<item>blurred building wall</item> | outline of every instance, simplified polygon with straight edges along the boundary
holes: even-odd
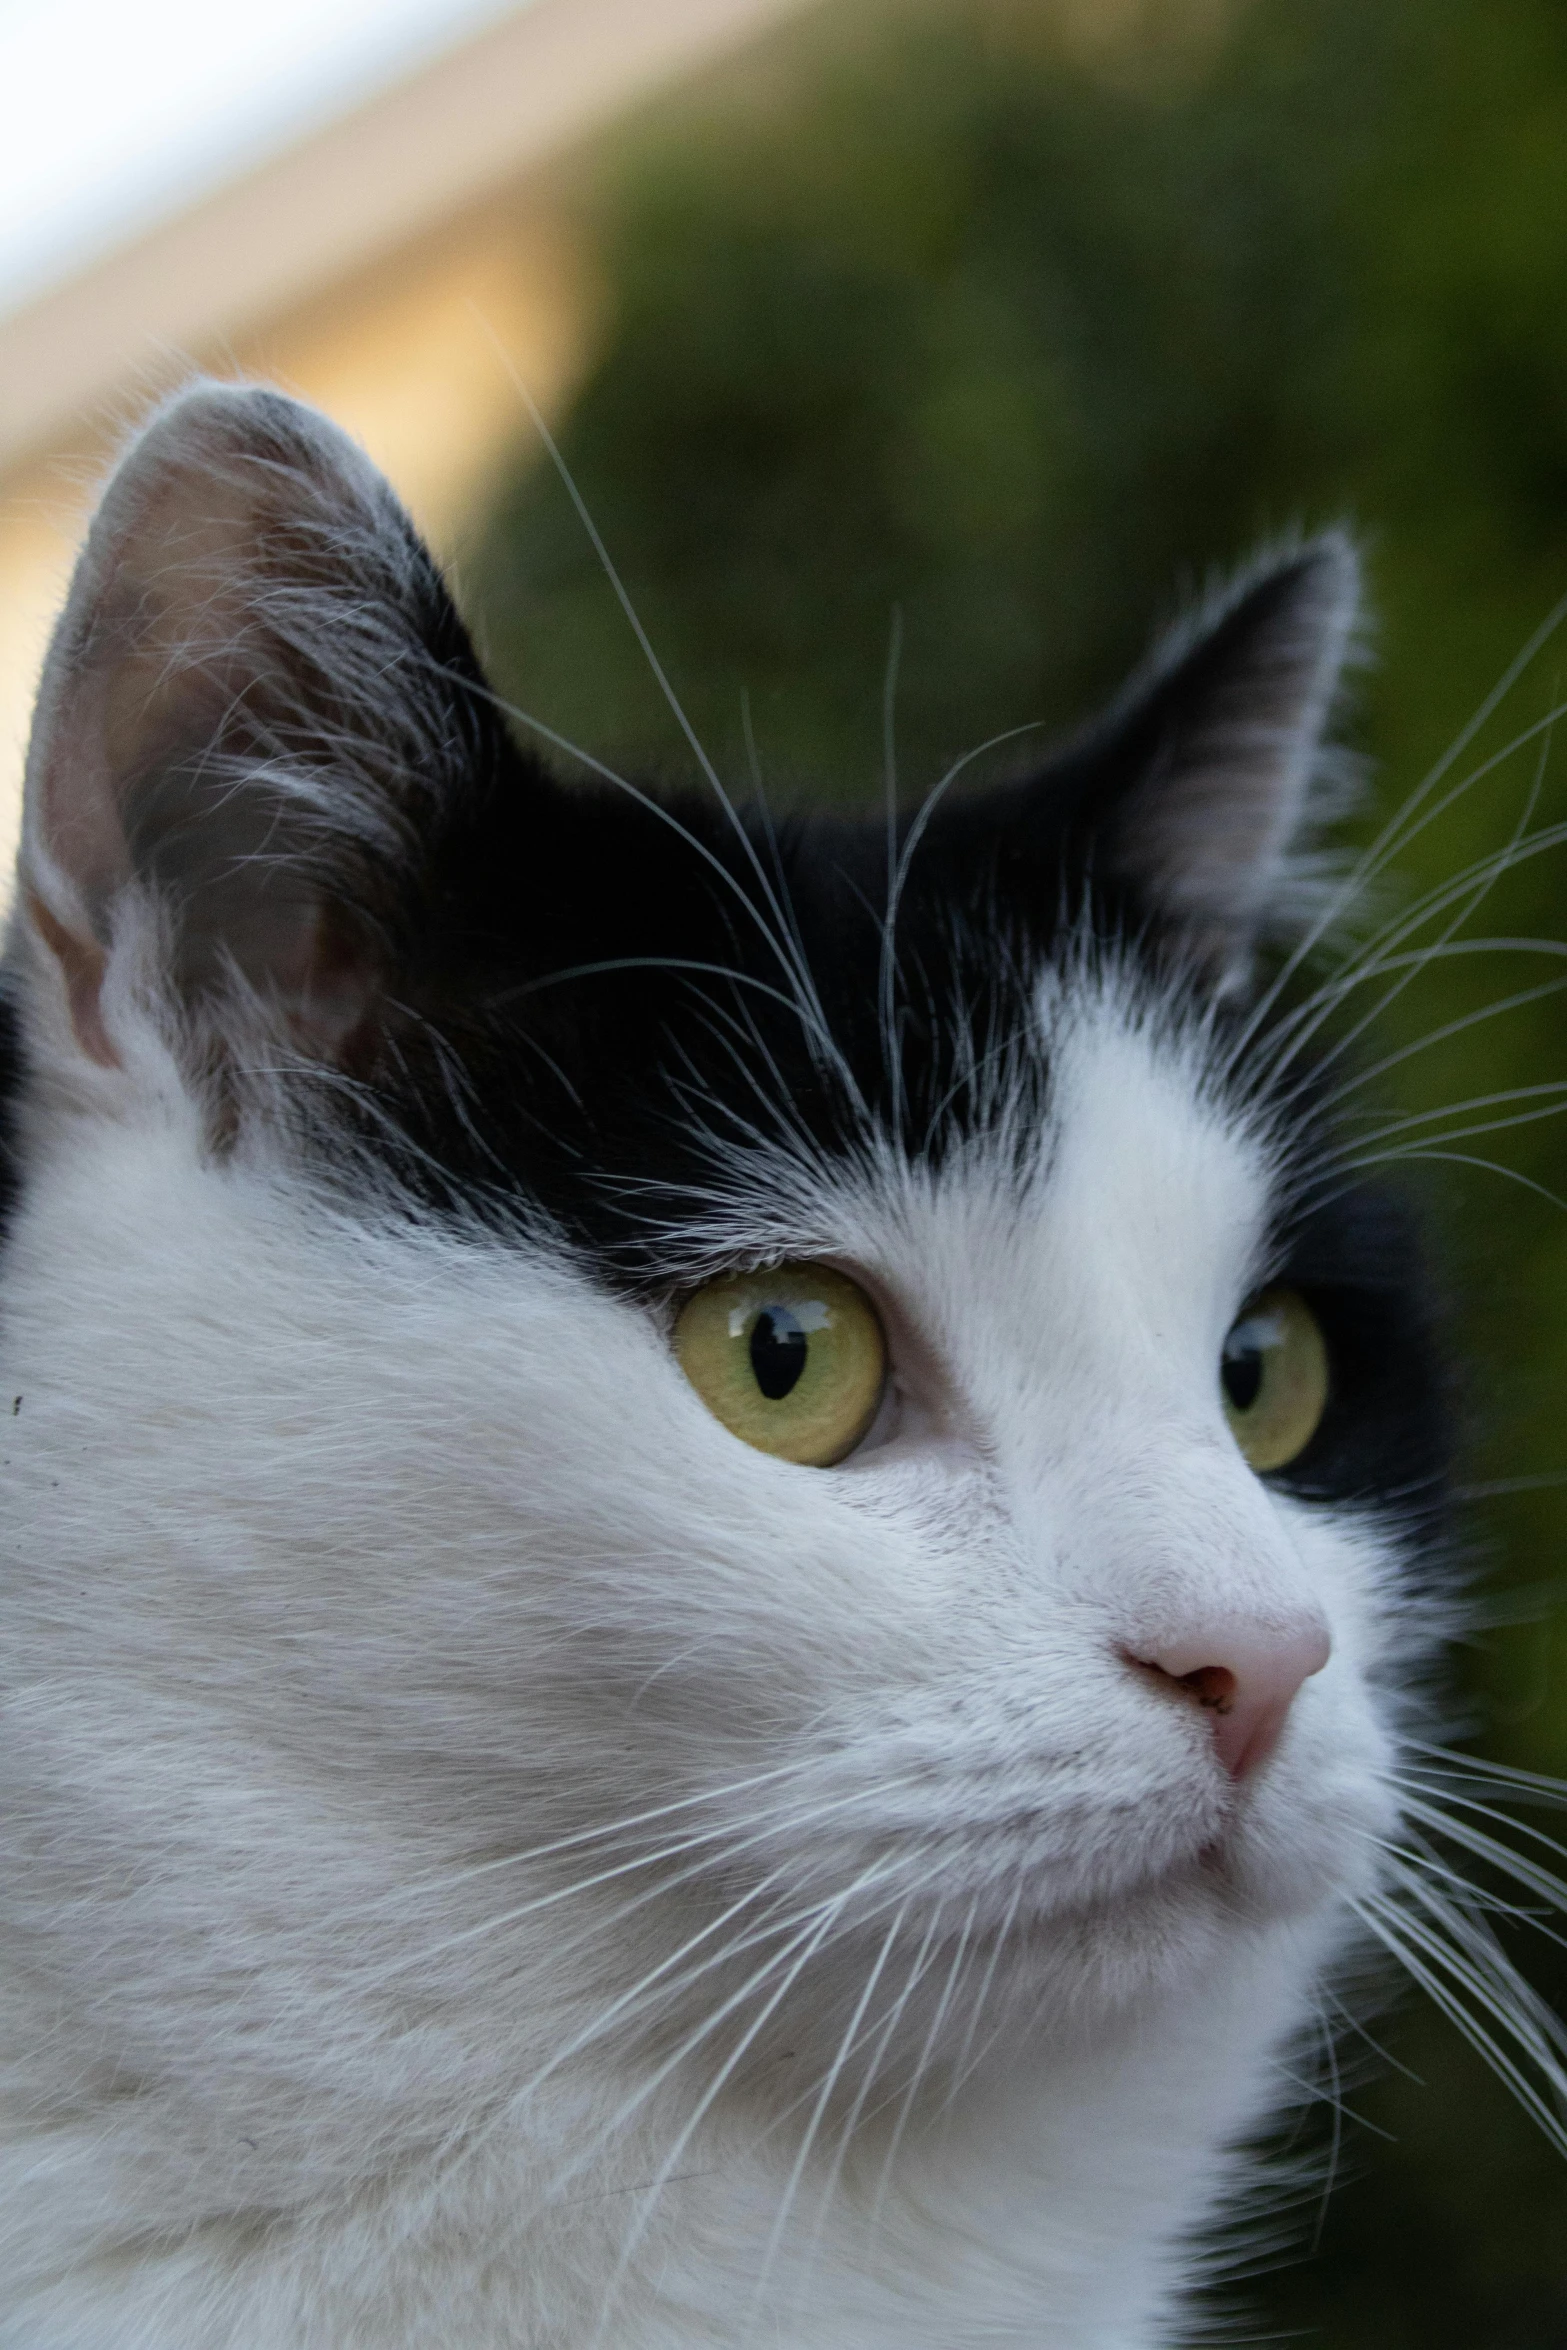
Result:
[[[480,37],[0,322],[0,857],[6,869],[19,820],[21,768],[40,659],[96,485],[111,449],[147,403],[194,368],[274,379],[322,406],[359,438],[388,473],[443,557],[460,565],[465,531],[500,465],[528,429],[518,379],[547,414],[558,411],[592,349],[596,289],[561,190],[574,156],[639,100],[765,32],[803,0],[535,0]]]

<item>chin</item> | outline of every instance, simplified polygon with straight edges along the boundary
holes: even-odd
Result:
[[[1315,1960],[1349,1924],[1355,1900],[1375,1886],[1380,1835],[1389,1823],[1389,1807],[1379,1788],[1303,1805],[1281,1801],[1247,1807],[1215,1838],[1183,1860],[1159,1866],[1107,1899],[1052,1902],[1046,1888],[1018,1935],[1018,1973],[1031,1987],[1033,1995],[1080,2022],[1179,1994],[1231,1959],[1243,1944],[1258,1946],[1296,1937]]]

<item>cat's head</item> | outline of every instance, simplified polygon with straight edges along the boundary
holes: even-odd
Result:
[[[7,1341],[27,1575],[53,1692],[15,1798],[61,1892],[112,1882],[128,1903],[113,1968],[88,1935],[59,1964],[145,2072],[196,2064],[209,2041],[249,2078],[308,2059],[352,2101],[365,2035],[431,2035],[446,2082],[516,2090],[578,2009],[583,2052],[654,2030],[662,2047],[797,2046],[882,1971],[890,2066],[968,2046],[979,1992],[1082,2019],[1177,1986],[1238,1945],[1311,1932],[1375,1866],[1409,1597],[1442,1471],[1437,1385],[1408,1232],[1340,1144],[1302,995],[1265,978],[1312,915],[1299,855],[1356,595],[1353,554],[1332,535],[1288,550],[1205,607],[1089,732],[999,787],[952,778],[896,821],[735,816],[713,778],[658,798],[579,759],[567,781],[516,745],[429,558],[380,477],[324,420],[267,391],[197,388],[155,418],[108,486],[49,659],[33,746],[10,983],[22,1035]]]

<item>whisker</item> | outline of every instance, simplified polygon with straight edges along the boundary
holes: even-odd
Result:
[[[731,1823],[724,1822],[648,1852],[634,1854],[581,1879],[551,1889],[490,1918],[404,1956],[368,1983],[367,1988],[377,1988],[412,1966],[424,1965],[452,1950],[574,1899],[634,1872],[659,1866],[687,1852],[703,1852],[717,1844],[731,1859],[782,1832],[811,1824],[865,1800],[863,1790],[855,1790],[816,1802],[799,1811],[769,1817],[750,1834],[736,1837]],[[652,1900],[687,1880],[680,1876],[660,1880],[647,1897]]]
[[[1337,1008],[1372,980],[1398,970],[1413,976],[1433,963],[1474,951],[1495,951],[1496,941],[1459,941],[1456,931],[1498,878],[1567,841],[1567,825],[1556,825],[1481,859],[1435,886],[1372,936],[1352,959],[1274,1024],[1254,1056],[1256,1066],[1276,1077],[1289,1067]],[[1359,1018],[1318,1058],[1318,1072],[1343,1056],[1402,989],[1391,989],[1381,1002]],[[1461,906],[1461,915],[1441,937],[1406,951],[1396,951],[1455,903]],[[1231,1050],[1226,1066],[1235,1069],[1257,1033],[1249,1021]],[[1537,952],[1563,954],[1561,941],[1517,941]]]
[[[1498,2076],[1559,2150],[1567,2155],[1567,2129],[1502,2046],[1444,1979],[1444,1969],[1451,1972],[1450,1955],[1437,1944],[1432,1952],[1430,1937],[1412,1937],[1403,1930],[1407,1922],[1399,1911],[1384,1916],[1365,1901],[1355,1905],[1369,1929]],[[1469,1988],[1466,1974],[1459,1976]]]
[[[454,1873],[414,1881],[406,1890],[421,1894],[444,1889],[507,1868],[534,1863],[635,1831],[664,1819],[730,1800],[805,1774],[813,1767],[808,1759],[798,1758],[725,1782],[551,1840],[469,1866]]]
[[[818,2132],[843,2068],[856,2043],[863,2022],[914,1897],[909,1894],[896,1911],[823,2080],[804,2131],[772,2225],[753,2288],[748,2335],[762,2303]]]
[[[1031,721],[999,731],[953,761],[929,790],[910,824],[896,862],[890,864],[886,907],[883,919],[879,985],[884,1046],[891,1068],[901,1070],[893,1014],[898,970],[896,936],[900,906],[916,850],[943,799],[963,774],[979,760],[1004,744],[1040,730],[1042,721]],[[889,807],[889,858],[895,837],[897,811]],[[895,1120],[892,1132],[899,1132],[899,1123]],[[901,1090],[895,1099],[901,1103]]]
[[[976,1893],[971,1900],[965,1922],[959,1935],[949,1971],[906,2090],[900,2103],[866,2227],[870,2233],[878,2226],[891,2183],[895,2161],[929,2067],[964,1966],[978,1912],[980,1896]]]
[[[807,952],[766,791],[754,729],[749,687],[741,687],[742,731],[752,792],[768,852],[775,886],[787,933],[800,968],[808,968]]]
[[[1555,1910],[1567,1915],[1567,1881],[1494,1837],[1459,1818],[1441,1804],[1429,1803],[1406,1790],[1403,1799],[1404,1811],[1433,1833],[1452,1840],[1539,1895]],[[1447,1792],[1444,1805],[1457,1806],[1516,1828],[1516,1832],[1543,1846],[1557,1857],[1567,1862],[1567,1849],[1528,1824],[1510,1822],[1476,1799]]]
[[[1243,1050],[1301,966],[1373,877],[1479,778],[1477,771],[1427,811],[1420,824],[1410,829],[1410,818],[1421,809],[1567,617],[1567,597],[1563,597],[1549,612],[1460,731],[1387,822],[1298,941],[1252,1013],[1240,1040]]]
[[[1444,1150],[1448,1145],[1491,1133],[1504,1132],[1549,1120],[1567,1111],[1567,1100],[1558,1100],[1535,1109],[1505,1118],[1481,1121],[1471,1126],[1457,1128],[1430,1138],[1433,1150]],[[1424,1138],[1416,1138],[1409,1146],[1395,1142],[1394,1148],[1345,1155],[1344,1165],[1357,1169],[1394,1163],[1422,1152],[1425,1146]],[[1374,1142],[1382,1138],[1373,1135]]]
[[[891,1099],[891,1132],[901,1134],[903,1121],[902,1067],[895,1019],[895,961],[891,916],[898,865],[898,781],[896,735],[896,696],[903,641],[902,606],[893,605],[882,697],[883,785],[886,844],[886,909],[882,920],[879,971],[880,1020],[884,1057]]]
[[[1492,1899],[1423,1850],[1392,1856],[1392,1882],[1399,1899],[1374,1894],[1356,1903],[1357,1913],[1497,2073],[1560,2151],[1567,2154],[1567,2028],[1519,1973],[1486,1921],[1486,1910],[1528,1918],[1513,1905]],[[1521,1856],[1500,1848],[1486,1857],[1535,1890],[1544,1890],[1552,1907],[1561,1907],[1561,1884]],[[1435,1814],[1436,1832],[1452,1837],[1458,1825]],[[1455,1839],[1464,1843],[1481,1832],[1467,1831]]]
[[[1409,1737],[1404,1740],[1406,1751],[1423,1756],[1446,1772],[1462,1778],[1491,1782],[1545,1802],[1554,1807],[1567,1809],[1567,1781],[1551,1775],[1470,1755],[1461,1749],[1449,1748],[1434,1742]]]
[[[1327,2162],[1310,2246],[1312,2258],[1319,2253],[1326,2224],[1330,2199],[1337,2180],[1342,2154],[1344,2110],[1336,2036],[1328,2019],[1319,2008],[1317,2017],[1329,2087],[1327,2100],[1332,2114]]]
[[[824,1906],[818,1920],[804,1938],[805,1946],[747,2028],[684,2122],[623,2247],[607,2289],[595,2344],[599,2341],[623,2278],[649,2224],[660,2193],[680,2161],[692,2137],[748,2051],[842,1915],[855,1900],[862,1897],[889,1864],[877,1863],[866,1869],[856,1881]],[[619,2111],[600,2137],[600,2144],[617,2134],[670,2074],[767,1978],[764,1968],[711,2014]],[[785,1957],[798,1946],[791,1943]]]
[[[987,2004],[1001,1958],[1014,1926],[1025,1888],[1025,1875],[1020,1866],[1011,1899],[996,1934],[988,1962],[971,2009],[968,2025],[941,2108],[948,2115],[955,2104],[959,2091],[988,2051],[989,2041],[975,2058],[971,2053],[981,2017]]]
[[[1426,1051],[1489,1020],[1533,1004],[1567,990],[1567,978],[1557,978],[1509,995],[1477,1010],[1455,1017],[1417,1040],[1383,1057],[1379,1062],[1357,1072],[1327,1094],[1323,1107],[1336,1107],[1354,1093],[1385,1076],[1392,1069]]]
[[[663,697],[753,872],[778,932],[761,927],[788,967],[792,962],[785,944],[789,930],[769,877],[753,841],[668,676],[572,472],[534,399],[498,339],[486,324],[486,330],[588,538],[595,555]],[[802,956],[791,971],[802,1001],[810,1001],[813,1020],[823,1035],[828,1031],[823,1011],[808,965]]]
[[[509,987],[483,999],[483,1008],[490,1011],[562,984],[597,975],[640,969],[658,969],[697,973],[720,978],[734,986],[752,989],[780,1004],[794,1016],[798,1015],[798,1004],[783,991],[738,968],[690,958],[671,956],[640,955],[612,957],[570,966]]]
[[[1517,1493],[1557,1488],[1567,1483],[1567,1471],[1520,1474],[1516,1476],[1482,1481],[1455,1488],[1455,1497],[1461,1501],[1476,1501],[1495,1498]],[[1554,1591],[1560,1589],[1567,1597],[1567,1585],[1546,1587]]]
[[[798,2299],[803,2304],[818,2267],[829,2211],[838,2191],[849,2149],[867,2114],[868,2101],[893,2036],[928,1968],[944,1914],[944,1904],[938,1904],[912,1959],[901,1991],[880,2020],[880,2032],[865,2062],[860,2084],[849,2112],[839,2132],[831,2166],[818,2201],[818,2211],[804,2264]],[[903,1914],[900,1910],[896,1926],[901,1929]]]
[[[1449,1893],[1458,1909],[1470,1919],[1502,1919],[1510,1925],[1525,1925],[1566,1949],[1567,1941],[1545,1924],[1539,1911],[1479,1885],[1459,1867],[1445,1863],[1424,1838],[1412,1833],[1404,1843],[1386,1841],[1382,1849],[1406,1871],[1421,1881],[1424,1899],[1431,1902],[1438,1893]],[[1433,1910],[1444,1925],[1451,1922],[1444,1908]]]
[[[559,2070],[604,2037],[619,2017],[646,2001],[648,1993],[673,1974],[674,1978],[665,1984],[666,1994],[682,1996],[706,1975],[718,1971],[750,1949],[788,1927],[777,1922],[757,1922],[682,1973],[674,1974],[703,1945],[786,1880],[786,1869],[775,1870],[731,1904],[717,1919],[709,1921],[600,2013],[507,2100],[513,2111],[532,2099]]]
[[[710,848],[662,802],[541,719],[476,682],[469,687],[471,694],[623,793],[678,836],[713,873],[750,916],[768,950],[781,965],[791,984],[791,994],[785,998],[823,1065],[830,1067],[863,1113],[865,1106],[851,1070],[832,1034],[813,981],[798,968],[788,937],[780,939],[739,879]]]
[[[1508,844],[1478,867],[1473,889],[1465,891],[1462,876],[1445,884],[1437,894],[1437,904],[1419,915],[1419,927],[1441,906],[1451,901],[1457,908],[1436,947],[1447,945],[1479,908],[1503,874],[1516,869],[1529,857],[1567,838],[1567,827],[1555,826],[1525,842],[1529,826],[1542,789],[1552,736],[1547,730],[1530,790]],[[1373,1006],[1359,1017],[1322,1058],[1321,1066],[1330,1065],[1352,1047],[1369,1027],[1379,1022],[1426,962],[1420,962],[1394,981]],[[1386,931],[1370,947],[1371,954],[1409,932],[1407,922],[1390,937]]]
[[[1419,2076],[1390,2050],[1372,2036],[1361,2019],[1326,1985],[1322,1995],[1337,2011],[1343,2029],[1361,2040],[1378,2063],[1398,2073],[1415,2085],[1422,2085]],[[1391,2141],[1390,2134],[1362,2116],[1357,2118],[1362,2126]]]
[[[1567,1079],[1542,1081],[1528,1085],[1511,1087],[1445,1104],[1430,1110],[1399,1115],[1370,1130],[1360,1139],[1373,1144],[1452,1116],[1464,1116],[1471,1112],[1518,1102],[1550,1098],[1556,1102],[1567,1092]],[[1461,1139],[1462,1135],[1456,1133],[1447,1139]],[[1469,1131],[1487,1131],[1484,1127]]]
[[[681,2157],[704,2116],[832,1928],[835,1908],[824,1917],[813,1917],[780,1954],[775,1954],[678,2049],[651,2082],[645,2082],[595,2139],[590,2156],[581,2156],[558,2178],[548,2201],[558,2201],[560,2190],[627,2125],[668,2074],[687,2059],[726,2015],[762,1986],[779,1965],[793,1960],[708,2086],[652,2182],[638,2191],[645,2199],[628,2232],[604,2292],[590,2350],[601,2341],[625,2276],[650,2223],[660,2195],[676,2174]]]
[[[504,1868],[530,1864],[616,1836],[699,1806],[720,1802],[802,1772],[806,1766],[797,1760],[679,1798],[488,1861],[476,1863],[454,1873],[415,1881],[401,1891],[421,1895],[440,1892]]]
[[[1475,1155],[1422,1146],[1385,1153],[1365,1162],[1349,1162],[1345,1171],[1355,1177],[1386,1164],[1440,1163],[1458,1165],[1493,1174],[1513,1183],[1567,1213],[1567,1200],[1516,1168]],[[1322,1205],[1356,1186],[1352,1181],[1343,1185],[1339,1191],[1312,1196]]]

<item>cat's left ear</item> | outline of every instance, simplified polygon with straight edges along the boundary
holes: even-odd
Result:
[[[318,414],[268,389],[199,384],[158,411],[124,455],[97,510],[47,659],[29,754],[19,892],[25,923],[63,979],[75,1050],[103,1068],[123,1063],[115,1020],[145,1000],[198,1075],[235,1059],[237,1037],[265,1028],[310,1063],[353,1067],[373,1039],[418,852],[501,735],[464,633],[435,567],[387,484],[350,439]]]
[[[1359,562],[1348,535],[1335,530],[1298,545],[1254,568],[1167,640],[1103,723],[1043,788],[1053,797],[1065,781],[1093,873],[1131,898],[1221,985],[1243,978],[1259,935],[1285,926],[1302,911],[1300,849],[1322,809],[1320,786],[1332,770],[1325,739],[1345,664],[1355,644],[1360,612]]]

